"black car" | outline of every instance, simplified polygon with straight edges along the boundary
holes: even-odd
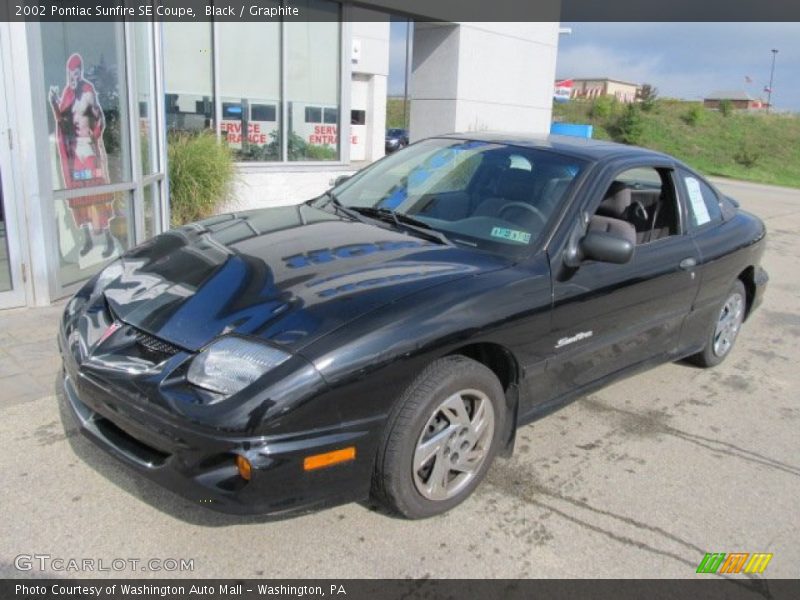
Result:
[[[385,140],[385,147],[386,153],[391,153],[408,145],[409,144],[408,131],[405,129],[395,128],[387,129]]]
[[[516,429],[590,391],[657,364],[687,358],[709,368],[729,355],[742,323],[760,303],[768,279],[760,264],[765,242],[765,226],[686,165],[664,154],[609,143],[554,137],[539,140],[483,135],[428,138],[372,165],[320,197],[299,205],[224,215],[169,231],[126,253],[83,287],[67,304],[60,332],[67,401],[84,434],[143,474],[208,507],[237,513],[278,513],[373,497],[406,517],[427,517],[453,508],[475,489],[496,457],[512,452]]]

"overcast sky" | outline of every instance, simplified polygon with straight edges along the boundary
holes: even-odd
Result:
[[[743,90],[756,97],[767,97],[763,90],[769,81],[772,48],[778,48],[772,101],[777,108],[800,111],[800,23],[563,23],[562,27],[572,27],[572,34],[560,36],[557,70],[557,78],[590,77],[607,77],[655,85],[661,95],[696,100],[715,90]],[[403,94],[403,79],[405,36],[405,23],[392,23],[389,94]],[[745,76],[751,77],[752,83],[746,83]]]

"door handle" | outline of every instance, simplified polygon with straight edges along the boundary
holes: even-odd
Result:
[[[697,264],[696,260],[692,256],[684,259],[679,263],[679,267],[684,270],[690,270],[696,266]]]

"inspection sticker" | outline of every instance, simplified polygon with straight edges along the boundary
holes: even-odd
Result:
[[[531,234],[526,232],[499,227],[494,227],[491,232],[491,236],[529,245],[531,238]]]

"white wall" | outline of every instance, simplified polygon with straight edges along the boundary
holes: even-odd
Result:
[[[356,21],[352,23],[352,41],[357,42],[360,50],[357,62],[353,61],[351,65],[354,81],[366,79],[367,83],[365,108],[367,113],[366,132],[366,139],[360,141],[364,143],[364,160],[373,161],[382,157],[385,152],[386,102],[389,68],[390,26],[388,20],[378,21]],[[362,9],[353,9],[353,19],[370,12]],[[354,87],[353,107],[356,108]],[[353,159],[358,159],[358,153]]]
[[[221,212],[262,208],[300,203],[320,195],[331,187],[330,181],[343,174],[351,174],[354,170],[349,167],[333,168],[317,167],[304,171],[295,171],[244,172],[240,173],[235,187],[234,196],[237,200],[224,207]]]
[[[495,23],[417,24],[415,28],[411,89],[411,136],[413,140],[441,133],[491,130],[531,134],[545,134],[549,132],[552,109],[552,91],[556,65],[559,22],[549,23]]]

